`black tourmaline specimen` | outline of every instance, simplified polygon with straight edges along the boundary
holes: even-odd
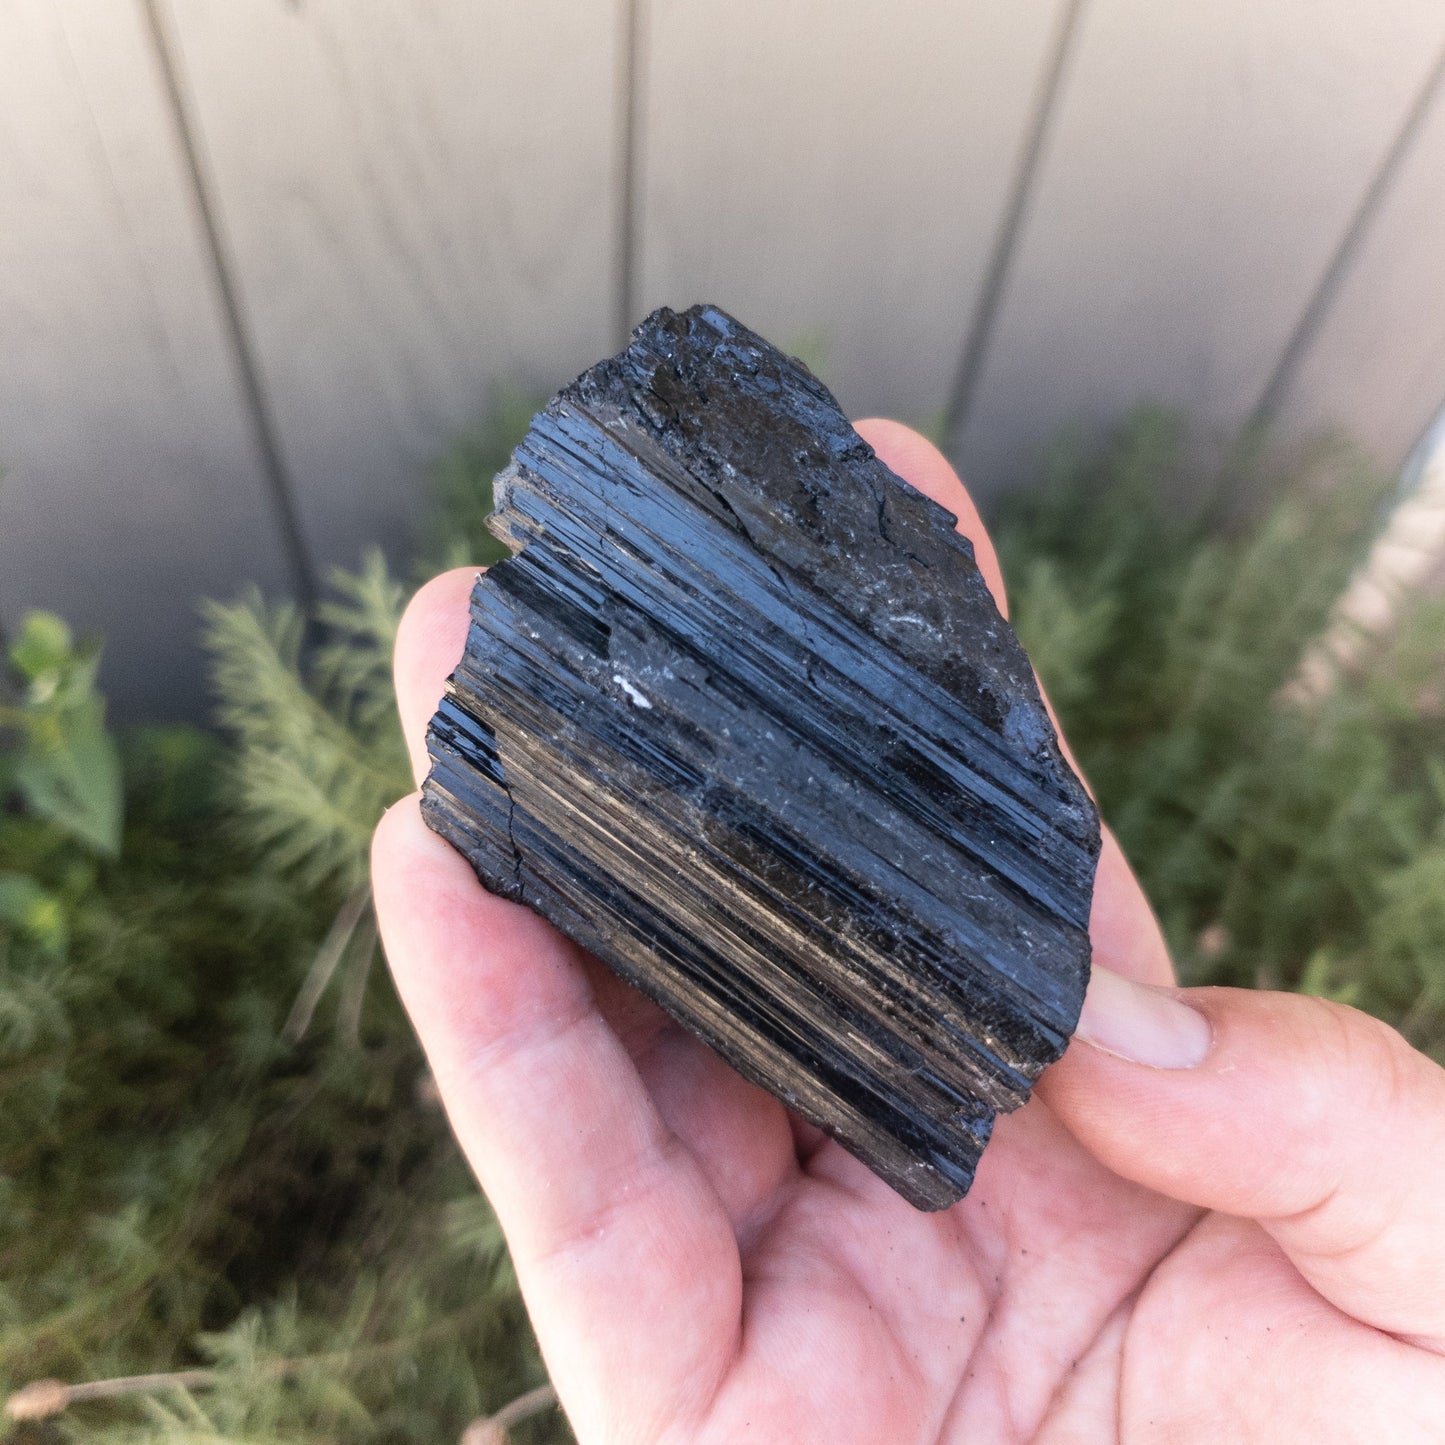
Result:
[[[1095,808],[1062,757],[1025,655],[994,604],[953,517],[888,470],[809,371],[714,307],[649,316],[623,353],[592,368],[546,405],[497,482],[493,530],[516,551],[477,581],[466,650],[430,728],[425,817],[468,858],[488,889],[531,907],[652,998],[741,1072],[837,1139],[917,1207],[944,1208],[967,1190],[996,1113],[1023,1104],[1039,1071],[1060,1055],[1076,1023],[1089,970],[1088,916],[1100,836]]]

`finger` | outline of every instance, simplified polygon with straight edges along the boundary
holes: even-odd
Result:
[[[1111,830],[1104,825],[1091,909],[1090,932],[1094,965],[1142,983],[1169,985],[1176,981],[1173,964],[1160,925],[1138,879]]]
[[[1090,928],[1095,957],[1103,966],[1137,980],[1163,984],[1174,982],[1174,972],[1163,934],[1142,889],[1115,838],[1106,827],[1097,873]],[[891,470],[958,517],[957,529],[973,543],[976,561],[1002,615],[1007,617],[1007,601],[997,553],[974,503],[945,456],[923,436],[898,422],[874,418],[858,422],[856,428]],[[1049,710],[1069,763],[1081,774],[1050,706]]]
[[[885,418],[870,418],[857,422],[854,429],[868,442],[887,467],[917,490],[938,503],[957,517],[957,530],[972,543],[976,561],[1001,615],[1008,618],[1008,605],[1001,570],[993,543],[971,498],[950,463],[932,442],[904,424]]]
[[[1168,990],[1149,989],[1096,969],[1075,1042],[1039,1085],[1055,1113],[1102,1162],[1124,1177],[1200,1207],[1258,1220],[1320,1294],[1351,1316],[1381,1330],[1438,1345],[1445,1340],[1445,1072],[1381,1022],[1352,1009],[1307,997],[1226,989]]]
[[[549,1369],[579,1433],[586,1438],[654,1438],[664,1421],[686,1421],[715,1387],[737,1337],[741,1307],[741,1266],[729,1221],[692,1158],[663,1124],[626,1050],[599,1013],[575,948],[532,912],[484,893],[462,857],[424,825],[415,794],[390,810],[378,828],[373,847],[373,880],[378,920],[397,986],[424,1046],[453,1129],[502,1225]]]
[[[422,586],[410,601],[399,623],[394,654],[394,678],[400,717],[416,781],[419,786],[429,770],[426,742],[426,728],[444,693],[447,680],[463,656],[469,624],[469,596],[480,572],[476,567],[464,567],[441,573]]]

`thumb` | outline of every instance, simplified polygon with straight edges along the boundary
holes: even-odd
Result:
[[[1309,997],[1228,989],[1167,989],[1138,984],[1096,967],[1076,1037],[1063,1059],[1040,1080],[1040,1091],[1063,1122],[1103,1163],[1125,1178],[1200,1207],[1258,1221],[1320,1294],[1363,1323],[1438,1349],[1445,1348],[1445,1071],[1410,1047],[1398,1033],[1359,1011]]]

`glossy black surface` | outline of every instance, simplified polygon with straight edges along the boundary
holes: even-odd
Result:
[[[1024,653],[994,605],[953,517],[888,471],[809,371],[713,307],[649,316],[625,352],[592,368],[545,407],[497,483],[493,530],[517,551],[478,580],[466,653],[430,728],[426,819],[469,858],[486,887],[535,909],[663,1006],[743,1073],[836,1138],[919,1208],[943,1208],[966,1191],[997,1112],[1021,1105],[1040,1069],[1060,1055],[1076,1023],[1090,966],[1087,924],[1100,836],[1095,808],[1061,756]]]

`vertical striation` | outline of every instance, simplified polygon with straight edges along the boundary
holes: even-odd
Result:
[[[1041,1069],[1060,1055],[1076,1023],[1089,970],[1088,917],[1100,837],[1096,810],[1063,758],[1024,652],[996,608],[953,516],[899,479],[875,456],[812,373],[712,306],[649,316],[624,352],[593,367],[547,404],[497,481],[493,530],[515,550],[476,583],[467,648],[430,727],[426,820],[466,856],[488,889],[531,907],[653,999],[740,1071],[840,1141],[918,1208],[944,1208],[967,1190],[997,1112],[1022,1105]]]

